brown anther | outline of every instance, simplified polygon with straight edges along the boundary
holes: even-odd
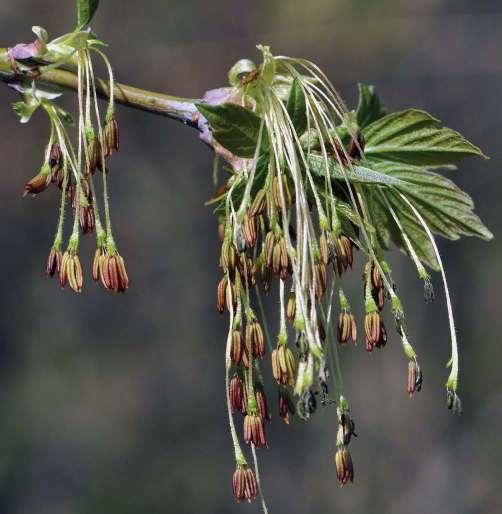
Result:
[[[381,341],[381,328],[383,325],[379,312],[370,312],[366,314],[364,323],[365,331],[365,346],[367,351],[371,352],[376,345]],[[386,334],[385,339],[386,341]]]
[[[248,214],[245,214],[243,222],[243,229],[245,241],[248,248],[251,248],[255,246],[257,239],[257,225],[256,218]]]
[[[101,152],[102,152],[100,143],[99,138],[93,138],[88,144],[87,148],[87,152],[88,162],[86,162],[85,167],[84,174],[86,177],[92,174],[93,176],[97,169],[102,169],[103,166]]]
[[[254,271],[255,266],[251,257],[247,257],[245,253],[241,253],[243,254],[238,254],[237,259],[237,266],[240,276],[244,280],[248,282],[248,286],[253,286],[256,282]]]
[[[357,337],[357,327],[354,315],[351,313],[346,311],[340,312],[337,331],[337,338],[339,343],[342,344],[347,343],[350,337],[354,343],[356,343]]]
[[[119,151],[119,127],[116,119],[113,115],[106,123],[104,129],[103,138],[104,136],[104,142],[103,146],[104,154],[107,156],[111,155],[115,151]]]
[[[255,499],[258,489],[256,480],[253,471],[245,464],[238,464],[233,475],[232,484],[233,492],[234,496],[238,502],[243,501],[251,502]]]
[[[321,262],[315,265],[314,270],[314,277],[315,295],[317,300],[320,300],[324,294],[327,288],[328,279],[328,275],[326,265]]]
[[[57,184],[60,188],[63,180],[62,163],[62,152],[59,143],[54,143],[51,147],[49,161],[51,180],[52,183]]]
[[[342,234],[337,237],[333,237],[331,240],[331,243],[334,254],[333,266],[335,271],[340,275],[350,267],[351,269],[353,262],[353,243],[348,237]]]
[[[224,271],[229,271],[233,276],[237,262],[237,253],[235,248],[232,242],[228,241],[224,241],[221,249],[220,264]]]
[[[99,265],[100,277],[102,285],[107,289],[111,289],[111,280],[109,272],[109,262],[110,256],[105,253],[99,258]]]
[[[423,376],[420,368],[415,360],[410,360],[408,364],[408,376],[407,391],[410,397],[411,398],[415,392],[419,392],[421,389],[423,380]]]
[[[279,242],[280,249],[281,253],[280,260],[282,269],[287,271],[289,266],[289,258],[287,250],[286,241],[284,237],[282,237]]]
[[[121,255],[117,254],[116,257],[118,274],[119,284],[119,292],[124,292],[128,289],[129,285],[129,278],[127,273],[124,259]]]
[[[385,303],[385,290],[383,281],[380,272],[378,268],[374,262],[369,262],[365,265],[363,277],[365,285],[368,280],[369,280],[371,288],[371,293],[374,300],[380,312],[383,308]]]
[[[225,231],[225,223],[226,222],[222,221],[218,223],[218,238],[221,243],[224,241]]]
[[[282,268],[281,263],[281,247],[279,243],[275,243],[273,250],[272,261],[272,270],[274,274],[279,275],[280,273]]]
[[[230,356],[233,363],[237,365],[241,362],[242,356],[243,351],[242,338],[240,331],[234,329],[232,332],[232,336]]]
[[[106,254],[99,250],[96,250],[93,265],[93,278],[95,279],[97,271],[99,271],[99,277],[105,289],[109,290],[116,293],[122,293],[126,291],[129,285],[129,280],[125,265],[124,259],[117,253]]]
[[[81,204],[79,207],[79,222],[80,228],[83,234],[87,234],[93,232],[95,227],[95,216],[94,209],[92,204],[85,205]]]
[[[81,264],[79,258],[77,254],[76,253],[73,257],[74,264],[75,268],[75,283],[76,287],[71,286],[73,288],[75,292],[81,292],[83,285],[83,272]]]
[[[100,248],[96,248],[93,261],[92,268],[92,277],[94,281],[94,282],[98,282],[100,279],[100,260],[103,256],[103,250]]]
[[[278,397],[279,409],[279,415],[286,424],[290,424],[290,415],[295,415],[295,407],[293,402],[287,389],[283,387],[279,387]]]
[[[273,350],[271,358],[272,368],[272,372],[275,379],[280,385],[288,385],[292,387],[295,385],[296,361],[293,353],[290,348],[283,344],[280,344],[277,348]]]
[[[247,443],[253,443],[255,447],[268,447],[268,443],[265,434],[264,427],[262,419],[258,413],[246,413],[244,420],[244,441]]]
[[[218,284],[217,291],[217,311],[221,314],[224,312],[226,304],[226,291],[228,280],[226,276],[224,276],[220,281]]]
[[[272,277],[271,269],[267,265],[265,259],[264,252],[255,260],[253,267],[253,274],[258,283],[262,285],[263,288],[266,293],[270,290],[270,284]]]
[[[62,256],[59,274],[59,279],[61,287],[64,287],[68,283],[71,288],[76,292],[80,293],[83,285],[83,273],[79,258],[77,254],[67,250]]]
[[[229,386],[229,394],[231,407],[233,411],[237,411],[242,412],[244,415],[246,411],[245,407],[246,403],[246,399],[243,382],[240,377],[236,374],[234,374],[230,381]]]
[[[46,274],[51,277],[57,272],[58,274],[61,268],[62,254],[60,250],[58,250],[51,248],[47,261],[46,266]]]
[[[242,363],[247,370],[249,368],[250,360],[249,355],[250,357],[250,349],[249,351],[245,344],[243,344],[242,359]]]
[[[329,261],[329,252],[327,240],[324,230],[319,239],[319,245],[320,257],[321,261],[324,265],[328,265]]]
[[[59,279],[60,285],[63,289],[64,288],[67,282],[66,263],[69,257],[69,252],[65,251],[62,257],[59,274]]]
[[[270,412],[268,406],[266,395],[264,390],[262,384],[258,383],[255,386],[255,395],[257,404],[258,412],[260,416],[263,420],[271,421],[272,417]]]
[[[265,348],[263,332],[261,327],[258,321],[254,320],[246,325],[245,337],[246,339],[246,347],[251,353],[254,357],[258,357],[262,358],[265,354]]]
[[[354,475],[352,459],[350,454],[348,450],[344,445],[337,450],[335,457],[336,470],[337,478],[339,482],[342,486],[347,484],[349,481],[353,482]]]
[[[268,267],[271,268],[273,267],[273,258],[275,246],[275,237],[272,231],[268,231],[265,237],[264,248],[265,261]]]
[[[379,337],[375,345],[378,348],[382,348],[386,345],[387,339],[387,333],[383,320],[380,320],[380,332]]]
[[[249,216],[255,217],[263,213],[265,209],[266,203],[266,189],[260,189],[257,193],[253,201],[249,210]]]
[[[286,312],[287,319],[291,322],[293,322],[295,318],[296,310],[296,296],[294,291],[290,291],[288,298]]]
[[[114,292],[119,292],[119,278],[118,274],[117,263],[115,255],[110,255],[107,261],[108,273],[109,281],[109,285],[108,289],[112,290]]]

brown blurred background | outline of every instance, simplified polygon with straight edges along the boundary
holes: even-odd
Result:
[[[92,28],[110,44],[108,52],[121,82],[190,97],[226,83],[226,71],[240,57],[258,58],[255,43],[269,43],[275,53],[311,58],[323,67],[351,106],[355,105],[357,81],[375,84],[389,111],[412,106],[426,109],[482,147],[492,160],[468,160],[448,175],[472,195],[482,218],[497,237],[491,244],[468,238],[459,242],[440,241],[453,296],[462,351],[460,388],[465,414],[454,418],[445,408],[444,387],[449,340],[440,276],[433,275],[438,301],[426,307],[412,264],[395,253],[391,259],[425,377],[425,389],[410,402],[405,393],[406,363],[395,335],[385,350],[368,356],[361,345],[343,352],[345,380],[359,436],[352,445],[357,483],[341,490],[337,487],[334,467],[335,409],[321,409],[309,425],[297,420],[288,429],[275,417],[269,430],[270,450],[260,451],[264,486],[272,513],[384,513],[496,514],[502,512],[502,468],[501,309],[502,293],[500,204],[502,144],[502,4],[496,0],[403,0],[223,1],[131,1],[103,0]],[[113,159],[111,182],[112,215],[119,247],[127,261],[133,285],[125,296],[111,296],[87,280],[82,296],[61,290],[41,273],[56,225],[57,193],[52,190],[35,199],[21,198],[22,184],[38,170],[48,132],[46,120],[39,113],[28,126],[20,126],[9,105],[17,97],[4,86],[0,88],[0,152],[3,156],[0,227],[2,283],[0,326],[0,512],[11,514],[73,514],[210,513],[260,512],[259,504],[236,506],[231,493],[232,453],[224,406],[223,360],[226,319],[215,314],[214,299],[218,275],[215,219],[203,203],[212,194],[211,155],[192,130],[167,119],[120,108],[123,148]],[[72,29],[75,2],[50,0],[0,1],[0,46],[31,40],[30,25],[43,25],[53,37]],[[359,271],[354,272],[350,293],[354,306],[360,297]],[[88,266],[93,252],[93,238],[85,238],[81,253]]]

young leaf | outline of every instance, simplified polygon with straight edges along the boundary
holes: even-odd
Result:
[[[400,250],[409,255],[409,251],[402,234],[394,220],[388,208],[389,203],[398,216],[402,227],[409,239],[415,252],[420,260],[434,270],[439,270],[434,251],[425,231],[409,208],[397,193],[391,189],[381,189],[377,190],[373,187],[364,186],[362,189],[367,209],[371,214],[372,233],[376,236],[378,243],[383,250],[388,250],[391,240]]]
[[[474,204],[471,198],[451,181],[443,176],[415,166],[386,162],[376,162],[371,164],[376,171],[399,179],[400,183],[396,187],[407,196],[430,226],[431,230],[450,239],[458,239],[461,235],[476,236],[486,240],[492,239],[493,235],[484,225],[478,216],[473,212]],[[382,194],[399,197],[395,192],[382,190]]]
[[[433,247],[429,239],[427,234],[420,223],[406,204],[397,195],[393,195],[390,202],[395,212],[400,212],[399,217],[401,225],[409,240],[416,254],[421,261],[435,271],[439,271],[439,267]],[[391,239],[402,251],[410,256],[402,234],[393,220],[389,221],[389,230]]]
[[[305,98],[299,80],[295,78],[293,82],[287,103],[287,110],[298,136],[300,136],[307,130],[307,114]]]
[[[99,4],[99,0],[77,0],[77,21],[78,27],[83,27],[89,24],[93,17],[97,9]]]
[[[214,106],[206,104],[199,103],[195,105],[199,111],[208,121],[212,129],[212,134],[217,142],[237,156],[245,158],[252,158],[254,155],[259,135],[261,120],[258,116],[251,111],[238,105],[230,103],[226,103]],[[265,132],[263,132],[263,139],[265,139]]]
[[[368,157],[376,157],[392,161],[427,166],[455,165],[465,157],[473,155],[485,157],[481,150],[468,141],[459,133],[447,128],[441,127],[440,121],[421,110],[410,109],[387,115],[375,121],[362,130],[366,142],[365,153]]]
[[[359,100],[356,112],[357,122],[360,129],[362,129],[374,121],[386,115],[385,109],[381,106],[379,98],[376,94],[373,86],[359,83],[358,85],[359,91]]]
[[[259,156],[257,161],[254,180],[251,191],[253,197],[264,185],[268,171],[269,157],[268,152],[264,152]],[[242,180],[235,185],[232,191],[232,201],[235,206],[237,206],[241,203],[246,185],[245,181]],[[209,200],[206,205],[218,204],[214,212],[219,215],[224,215],[226,208],[226,198],[229,193],[228,191],[220,197]]]

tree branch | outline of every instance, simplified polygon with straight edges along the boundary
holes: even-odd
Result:
[[[201,141],[211,148],[227,162],[233,165],[239,166],[242,159],[237,157],[219,144],[213,139],[210,127],[206,119],[196,108],[196,103],[200,102],[215,105],[227,102],[236,102],[235,91],[230,86],[207,91],[200,100],[183,98],[146,90],[114,82],[114,98],[116,102],[128,107],[168,117],[198,130]],[[35,80],[41,83],[58,86],[69,90],[78,91],[78,82],[76,70],[69,67],[52,68],[43,72],[43,64],[34,60],[30,61],[22,61],[33,65],[32,70],[28,73],[19,71],[16,66],[13,66],[7,48],[0,48],[0,81],[13,83],[20,79],[29,80]],[[96,77],[96,86],[98,95],[103,98],[110,98],[110,86],[109,81]]]
[[[114,90],[115,100],[119,103],[129,107],[169,117],[197,129],[199,114],[194,104],[200,100],[188,99],[149,91],[118,83],[115,83]],[[77,75],[70,70],[58,68],[46,71],[34,77],[38,81],[72,90],[77,90]],[[8,83],[22,77],[27,78],[26,75],[19,75],[13,70],[6,48],[0,48],[0,80]],[[110,91],[109,81],[97,78],[96,85],[99,96],[108,99]]]

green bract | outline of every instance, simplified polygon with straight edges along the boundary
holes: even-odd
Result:
[[[456,165],[465,157],[472,156],[478,156],[485,157],[481,150],[458,133],[448,128],[442,127],[440,121],[423,111],[414,109],[406,110],[386,115],[373,122],[362,130],[366,142],[365,151],[366,157],[374,157],[392,161],[424,166],[433,166]]]
[[[197,108],[207,119],[212,127],[213,137],[224,147],[237,156],[251,159],[254,155],[257,143],[261,122],[259,117],[251,111],[238,105],[230,103],[226,103],[221,105],[213,106],[201,104],[197,104]]]

